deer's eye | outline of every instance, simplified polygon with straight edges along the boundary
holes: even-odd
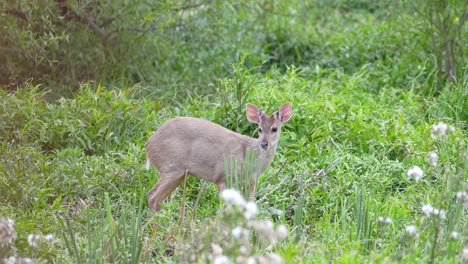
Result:
[[[272,132],[277,132],[277,128],[275,127],[273,127],[272,130]]]
[[[264,132],[262,130],[262,128],[259,128],[258,132],[259,130],[259,134],[260,133]]]

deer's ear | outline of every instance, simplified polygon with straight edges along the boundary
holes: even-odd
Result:
[[[283,104],[279,109],[280,119],[282,123],[286,122],[291,118],[292,114],[292,105],[289,101],[288,103]]]
[[[260,118],[259,120],[260,114],[260,112],[256,106],[249,103],[246,106],[247,118],[250,122],[257,123],[258,125]]]

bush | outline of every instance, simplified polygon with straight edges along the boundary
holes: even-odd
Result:
[[[37,84],[46,84],[60,95],[70,95],[81,81],[96,80],[106,82],[120,80],[125,84],[128,80],[139,81],[129,78],[138,74],[138,68],[143,68],[147,72],[153,68],[159,54],[154,54],[154,49],[169,46],[163,37],[158,37],[159,32],[174,24],[174,17],[177,13],[168,8],[171,3],[155,3],[151,1],[130,2],[126,1],[111,2],[81,1],[72,0],[56,1],[49,0],[45,1],[10,1],[2,2],[1,7],[3,14],[0,18],[0,32],[3,36],[0,45],[4,51],[0,56],[2,63],[0,67],[0,85],[12,89],[30,79]],[[159,39],[161,43],[157,48],[148,43]],[[133,48],[138,52],[127,52]],[[61,85],[69,86],[68,90]],[[148,61],[148,54],[152,56]]]

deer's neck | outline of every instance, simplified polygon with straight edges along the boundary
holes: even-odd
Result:
[[[277,149],[277,144],[271,146],[266,150],[262,149],[260,145],[260,141],[257,141],[254,149],[256,150],[259,163],[260,167],[259,168],[259,172],[260,176],[266,169],[269,165],[275,154]]]

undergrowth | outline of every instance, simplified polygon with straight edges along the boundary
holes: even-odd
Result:
[[[468,163],[467,159],[468,83],[464,75],[450,82],[438,78],[440,70],[420,34],[414,34],[412,25],[418,24],[409,12],[388,1],[319,1],[287,2],[240,1],[233,4],[217,2],[179,13],[163,2],[145,16],[152,31],[134,43],[129,35],[124,44],[135,43],[123,58],[109,49],[106,54],[122,61],[114,71],[94,72],[89,68],[84,74],[106,73],[102,81],[70,82],[73,76],[64,76],[63,85],[58,80],[37,84],[36,79],[15,87],[14,92],[8,84],[0,90],[0,253],[0,263],[267,263],[464,263],[468,258],[467,239]],[[148,212],[145,196],[159,177],[154,170],[144,171],[146,141],[161,124],[175,116],[192,116],[206,119],[248,136],[256,136],[258,132],[248,123],[244,110],[249,101],[269,114],[285,102],[292,102],[294,115],[283,128],[277,153],[270,166],[258,180],[254,206],[245,202],[232,206],[212,185],[190,176],[169,198],[158,213]],[[158,11],[167,15],[161,18],[162,27],[154,28]],[[18,38],[27,38],[30,24]],[[132,8],[124,18],[139,11]],[[50,60],[56,71],[63,69]],[[100,45],[93,56],[103,52]]]
[[[277,252],[285,262],[299,261],[348,260],[417,261],[448,262],[461,259],[466,227],[466,158],[466,138],[463,99],[456,100],[444,94],[434,98],[423,97],[411,90],[385,89],[373,95],[361,88],[364,81],[361,74],[348,75],[338,71],[310,83],[307,70],[290,69],[284,76],[272,71],[265,75],[250,74],[242,78],[255,78],[259,84],[246,95],[246,100],[269,110],[286,101],[293,102],[294,117],[284,129],[278,152],[271,166],[259,180],[256,196],[259,219],[287,226],[291,234]],[[106,262],[170,260],[183,259],[177,247],[183,241],[198,241],[192,237],[203,226],[216,224],[220,204],[215,187],[192,177],[187,180],[186,187],[175,192],[159,214],[150,214],[145,205],[138,202],[155,182],[157,174],[143,169],[145,157],[145,141],[161,123],[173,116],[186,115],[205,117],[215,122],[237,124],[237,118],[224,120],[223,105],[215,104],[218,95],[206,96],[193,96],[180,103],[170,103],[134,98],[131,90],[114,91],[103,88],[96,90],[84,84],[76,97],[52,103],[42,100],[44,92],[29,88],[13,93],[2,92],[2,127],[1,170],[2,216],[14,220],[17,237],[7,246],[16,248],[8,254],[50,261],[85,262],[90,259]],[[27,235],[38,233],[54,235],[55,242],[40,255],[27,248]],[[444,211],[444,219],[422,214],[421,207],[427,204]],[[422,168],[425,176],[416,182],[406,174],[414,164]],[[180,222],[180,208],[182,191],[186,197],[188,221]],[[454,131],[440,137],[430,133],[442,124]],[[432,151],[438,154],[438,166],[434,167],[425,161]],[[413,224],[420,236],[409,235],[403,230]],[[445,109],[449,103],[451,112],[445,116],[434,108]],[[246,134],[254,136],[256,132],[244,128]],[[262,99],[267,92],[270,98],[268,104]],[[451,232],[457,232],[456,239],[451,238]],[[248,127],[244,120],[239,127]]]

